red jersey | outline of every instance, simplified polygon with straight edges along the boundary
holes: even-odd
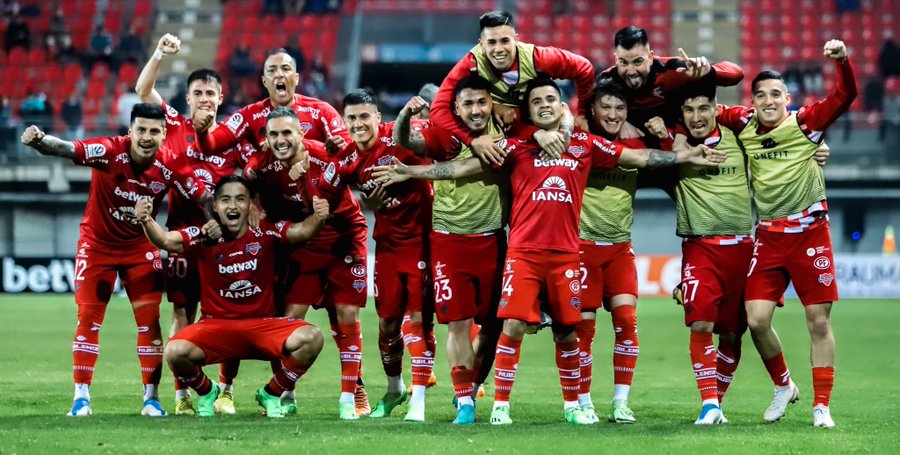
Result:
[[[310,155],[310,167],[304,178],[296,181],[289,176],[289,169],[269,152],[254,153],[245,168],[245,174],[248,178],[262,182],[259,190],[262,204],[268,219],[300,222],[313,213],[311,197],[316,196],[328,200],[332,216],[321,229],[317,235],[305,243],[305,247],[318,251],[331,252],[336,246],[347,244],[338,240],[345,237],[357,237],[366,238],[367,230],[365,219],[356,200],[338,171],[336,163],[329,161],[329,156],[320,142],[303,140],[303,143]]]
[[[154,218],[167,189],[173,188],[185,197],[198,201],[205,191],[205,185],[193,178],[190,169],[179,167],[170,150],[163,145],[159,149],[153,162],[145,168],[133,162],[131,155],[131,138],[127,136],[73,140],[75,152],[74,164],[93,167],[89,196],[84,216],[80,225],[82,235],[88,235],[96,242],[115,249],[147,242],[142,228],[134,215],[134,206],[137,201],[149,199],[153,201]]]
[[[183,239],[185,254],[193,257],[199,265],[202,318],[225,319],[249,319],[275,316],[274,288],[275,276],[275,246],[286,242],[286,231],[293,223],[281,222],[274,224],[262,220],[258,229],[248,227],[244,235],[236,239],[226,240],[224,236],[214,243],[204,244],[209,241],[201,233],[201,228],[194,226],[178,230]]]
[[[274,108],[269,97],[261,101],[245,106],[233,114],[212,131],[196,134],[201,149],[210,153],[219,153],[237,145],[243,140],[257,147],[266,140],[266,118]],[[298,114],[300,125],[305,133],[305,139],[325,142],[329,137],[337,135],[343,137],[347,143],[351,142],[342,118],[334,108],[326,102],[295,93],[293,108]]]
[[[590,105],[594,83],[595,72],[592,65],[586,58],[555,47],[534,46],[533,59],[535,69],[539,72],[543,72],[556,79],[570,79],[575,81],[578,100],[578,115],[584,115],[586,107]],[[459,81],[478,72],[476,60],[472,53],[468,53],[454,67],[444,79],[431,105],[431,120],[434,125],[449,131],[467,145],[474,139],[469,130],[452,112],[453,94]],[[518,71],[518,57],[511,69],[506,72]]]
[[[163,103],[166,114],[166,137],[163,144],[170,149],[179,167],[191,169],[195,180],[201,180],[211,192],[221,177],[234,174],[235,170],[244,166],[247,144],[241,144],[220,154],[206,154],[201,152],[196,141],[196,135],[190,118],[186,118],[173,108]],[[202,225],[207,221],[201,207],[194,202],[182,197],[179,191],[171,189],[168,195],[169,205],[167,225],[171,230],[189,226]]]
[[[687,68],[683,59],[676,57],[654,57],[645,84],[638,90],[630,89],[619,75],[615,66],[608,68],[602,73],[600,77],[611,77],[624,87],[629,98],[628,109],[628,122],[649,134],[644,125],[651,117],[660,116],[669,127],[674,127],[681,114],[677,91],[694,80],[689,77],[686,72],[678,71],[679,68]],[[743,71],[741,67],[733,63],[725,61],[711,65],[718,86],[733,86],[739,83],[743,78]]]
[[[579,253],[579,225],[583,195],[591,168],[612,168],[618,163],[622,150],[621,146],[600,137],[576,128],[568,148],[561,158],[545,161],[539,157],[540,147],[533,139],[514,138],[499,142],[508,154],[503,165],[511,166],[512,206],[510,216],[509,249]]]
[[[431,229],[431,207],[433,195],[431,187],[426,180],[410,179],[400,184],[388,186],[387,191],[390,200],[384,208],[374,213],[375,219],[373,239],[381,245],[398,246],[412,242],[419,243],[426,238]],[[340,154],[338,160],[340,172],[348,184],[356,185],[368,195],[377,185],[377,181],[370,176],[374,166],[389,165],[395,157],[406,165],[428,164],[428,160],[419,157],[415,153],[397,145],[392,138],[394,123],[381,123],[379,127],[376,144],[368,150],[360,150],[355,143],[350,143]],[[411,130],[418,131],[427,126],[427,122],[412,121]]]

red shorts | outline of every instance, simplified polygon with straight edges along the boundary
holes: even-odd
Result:
[[[801,233],[781,233],[757,229],[755,247],[749,270],[745,295],[747,301],[757,300],[780,301],[789,283],[792,282],[801,302],[805,306],[838,301],[838,292],[835,274],[830,228],[826,220]]]
[[[108,303],[115,286],[117,274],[131,302],[153,303],[160,304],[164,282],[164,275],[160,252],[148,242],[140,243],[127,248],[115,250],[102,246],[83,234],[78,241],[78,250],[75,260],[75,299],[77,304],[91,304]]]
[[[374,277],[376,310],[379,317],[384,318],[392,318],[401,317],[406,312],[421,312],[425,310],[430,311],[433,304],[433,298],[428,253],[428,249],[423,241],[418,244],[391,248],[381,248],[376,244]]]
[[[288,267],[293,273],[287,273],[287,292],[284,298],[285,304],[308,305],[318,307],[340,305],[365,307],[367,299],[367,255],[365,239],[360,242],[356,242],[350,253],[338,256],[330,252],[311,251],[302,247],[293,251],[288,259]]]
[[[628,294],[638,298],[638,286],[634,252],[630,241],[609,245],[598,245],[594,242],[580,241],[581,252],[580,257],[582,265],[581,274],[582,310],[596,310],[602,306],[609,312],[610,299],[614,296],[622,294]]]
[[[169,253],[166,263],[166,290],[168,301],[177,306],[181,306],[196,305],[200,299],[200,282],[198,266],[196,262],[191,256],[173,253]]]
[[[502,319],[514,319],[536,324],[540,322],[540,297],[545,297],[552,320],[556,323],[571,326],[577,324],[581,318],[580,267],[579,254],[573,253],[539,252],[515,250],[510,249],[507,254],[502,280],[501,298],[499,302],[498,317]]]
[[[500,230],[492,235],[462,235],[434,232],[430,233],[431,264],[434,281],[434,303],[437,320],[442,324],[474,318],[476,323],[482,324],[496,317],[496,305],[499,298],[500,285],[499,272],[506,249],[506,234]]]
[[[215,364],[240,359],[272,360],[284,357],[283,347],[286,340],[297,328],[312,325],[303,320],[288,318],[262,318],[230,320],[203,318],[197,324],[192,324],[181,330],[168,341],[181,340],[190,342],[203,350],[206,356],[205,364]]]
[[[743,298],[747,272],[753,251],[753,243],[748,235],[741,243],[722,245],[713,240],[687,239],[682,243],[682,280],[680,284],[683,298],[686,326],[698,321],[715,322],[715,333],[742,333],[746,328],[746,317]]]

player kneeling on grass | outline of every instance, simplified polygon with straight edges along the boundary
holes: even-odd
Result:
[[[329,216],[328,202],[314,197],[315,212],[300,223],[280,222],[274,225],[263,220],[258,228],[251,228],[248,223],[250,204],[253,195],[246,181],[239,176],[228,176],[221,179],[214,193],[213,209],[223,231],[220,240],[210,240],[205,234],[214,221],[202,227],[194,226],[168,232],[152,218],[152,203],[142,200],[135,205],[135,214],[152,244],[169,252],[194,256],[200,266],[202,320],[178,332],[168,343],[165,350],[165,357],[174,375],[198,393],[197,415],[207,417],[214,416],[214,403],[221,390],[202,371],[201,366],[240,359],[281,360],[281,368],[275,371],[271,380],[257,391],[256,399],[268,417],[285,417],[280,398],[283,392],[294,389],[295,383],[312,365],[322,348],[323,338],[318,329],[305,321],[288,318],[276,318],[273,290],[276,245],[302,242],[316,234]]]

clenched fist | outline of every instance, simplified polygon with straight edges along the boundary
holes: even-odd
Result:
[[[35,125],[32,125],[25,129],[21,137],[22,143],[28,146],[32,147],[37,145],[41,143],[45,135],[43,131]]]

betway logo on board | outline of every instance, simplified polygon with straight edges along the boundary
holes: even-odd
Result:
[[[252,271],[257,269],[257,259],[252,259],[247,261],[226,266],[219,263],[218,269],[220,274],[233,273],[238,273],[246,271]]]

